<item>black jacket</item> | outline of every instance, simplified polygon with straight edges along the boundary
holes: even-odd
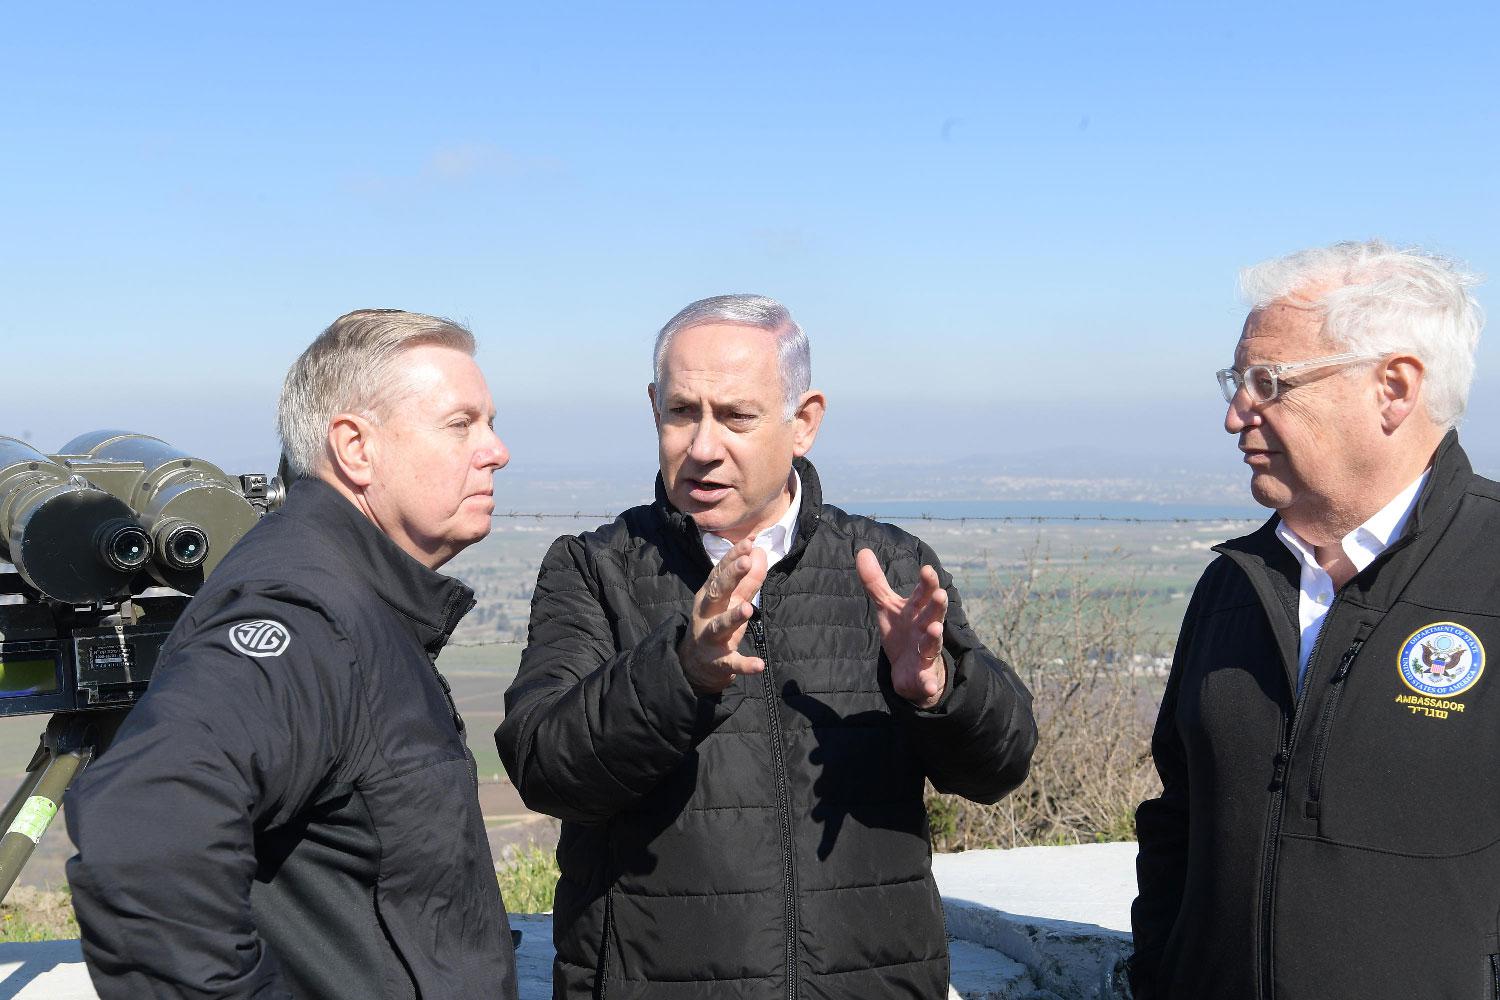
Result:
[[[1298,667],[1298,563],[1274,534],[1276,518],[1249,536],[1228,542],[1198,584],[1187,614],[1152,743],[1164,793],[1138,809],[1140,894],[1133,907],[1137,996],[1192,1000],[1482,1000],[1500,995],[1500,679],[1481,657],[1500,648],[1500,486],[1474,475],[1452,433],[1444,440],[1405,534],[1338,593],[1326,616],[1300,696],[1294,683]],[[1456,651],[1455,634],[1475,637],[1479,673],[1435,696],[1421,692],[1424,628],[1436,623]]]
[[[948,962],[940,901],[932,877],[922,783],[992,802],[1023,780],[1035,738],[1029,694],[1010,669],[982,647],[930,548],[899,529],[824,506],[814,469],[799,459],[803,495],[795,548],[769,572],[744,648],[766,659],[766,673],[738,680],[720,696],[696,697],[684,677],[675,649],[687,631],[690,602],[711,568],[692,519],[670,507],[658,480],[657,503],[629,510],[611,525],[554,543],[540,571],[526,650],[496,739],[505,764],[528,806],[564,819],[555,914],[555,996],[566,998],[805,998],[946,997]],[[923,562],[937,567],[951,600],[944,639],[950,674],[945,699],[932,711],[918,711],[892,691],[872,611],[855,569],[855,553],[873,548],[897,592],[910,593]]]
[[[468,588],[417,563],[324,482],[306,479],[294,485],[284,509],[265,517],[222,562],[180,617],[147,692],[102,758],[88,769],[66,797],[68,829],[80,853],[67,865],[86,958],[100,998],[226,998],[514,1000],[514,955],[476,795],[476,776],[458,717],[432,660],[474,600]]]

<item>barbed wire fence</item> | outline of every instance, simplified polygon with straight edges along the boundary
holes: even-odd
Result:
[[[958,515],[943,515],[926,513],[889,514],[856,512],[860,516],[882,521],[965,522],[998,522],[1024,524],[1035,524],[1057,522],[1087,522],[1137,524],[1202,524],[1261,523],[1264,518],[1235,515],[1212,517],[1153,517],[1077,514]],[[549,520],[588,520],[611,521],[618,515],[582,511],[570,512],[497,512],[492,514],[492,518]]]
[[[863,516],[882,521],[894,522],[898,521],[954,524],[979,523],[1031,525],[1054,523],[1087,523],[1141,525],[1229,525],[1262,522],[1262,518],[1237,515],[1184,517],[1180,516],[1153,517],[1124,515],[1084,514],[947,515],[931,513],[875,513],[858,512]],[[570,511],[495,511],[491,516],[496,519],[547,521],[612,521],[617,515],[582,510]],[[525,646],[525,639],[514,637],[489,638],[452,640],[447,646],[465,648],[495,646]],[[1146,630],[1141,635],[1164,639],[1176,639],[1176,630]]]

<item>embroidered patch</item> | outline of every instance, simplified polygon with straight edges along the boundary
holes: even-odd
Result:
[[[291,637],[284,625],[272,620],[255,620],[233,624],[229,629],[229,636],[231,644],[236,650],[249,656],[261,658],[280,655],[289,647]]]
[[[1482,643],[1471,630],[1454,622],[1439,622],[1424,627],[1413,633],[1404,644],[1398,657],[1398,668],[1402,681],[1413,691],[1430,697],[1447,698],[1468,690],[1477,682],[1483,672],[1485,655]]]

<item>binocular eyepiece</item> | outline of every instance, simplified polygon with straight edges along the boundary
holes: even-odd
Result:
[[[152,554],[151,539],[139,525],[126,521],[116,519],[102,524],[96,534],[98,553],[107,566],[120,572],[133,573],[145,566]]]
[[[218,468],[153,437],[116,431],[100,431],[74,438],[55,455],[46,455],[18,439],[0,436],[0,557],[13,563],[25,582],[49,600],[76,605],[112,603],[153,582],[190,595],[234,543],[253,526],[262,511],[279,503],[279,485],[252,475],[233,481]]]

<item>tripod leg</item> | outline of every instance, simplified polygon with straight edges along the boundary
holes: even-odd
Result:
[[[0,839],[0,902],[8,894],[57,811],[64,793],[76,776],[94,755],[93,747],[83,747],[54,754],[36,773],[35,781],[28,777],[33,786]]]
[[[8,829],[40,780],[45,762],[51,758],[51,754],[44,746],[27,771],[20,784],[0,814],[0,830]]]

